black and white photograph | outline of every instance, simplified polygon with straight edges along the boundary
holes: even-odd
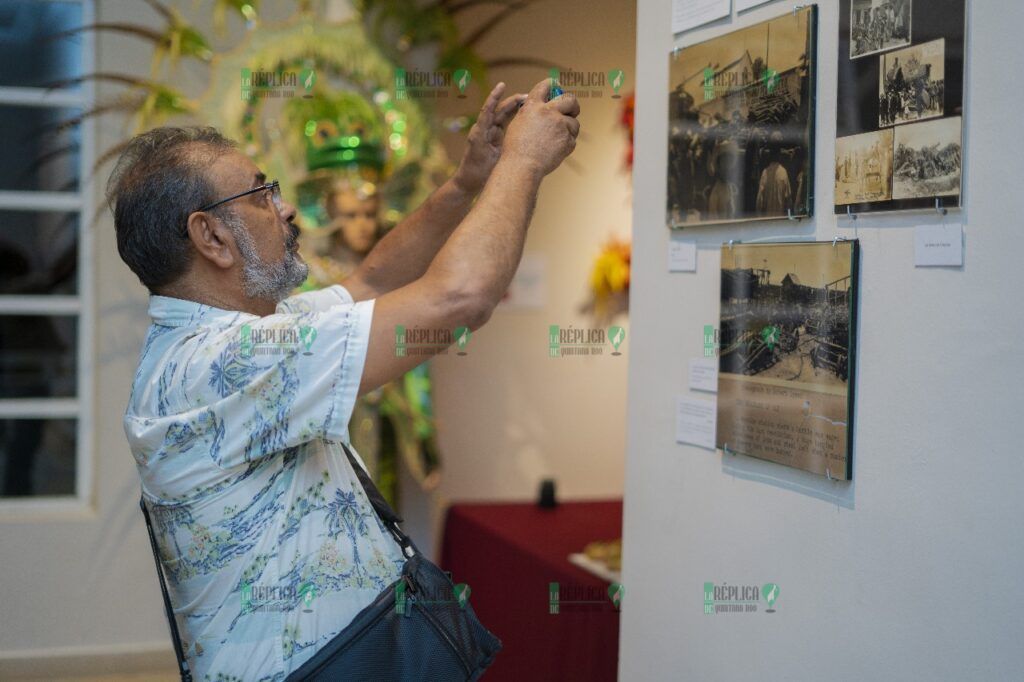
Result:
[[[897,127],[895,131],[895,146],[893,176],[893,199],[959,195],[961,184],[962,156],[961,140],[962,136],[961,117],[944,119]]]
[[[835,204],[845,205],[877,201],[885,201],[891,199],[891,193],[893,158],[893,130],[888,129],[837,139],[835,178]]]
[[[814,52],[817,9],[813,6],[686,48],[670,56],[669,143],[667,178],[667,223],[674,228],[721,223],[811,215],[813,191],[812,132],[814,117]]]
[[[845,477],[850,419],[849,395],[854,363],[854,317],[857,276],[857,241],[722,246],[718,421],[719,446],[825,475],[827,468],[833,478]]]
[[[850,44],[850,59],[858,58],[910,44],[912,33],[912,0],[852,0],[851,6],[849,40]]]
[[[911,45],[889,46],[874,56],[851,58],[855,23],[864,21],[869,3],[872,11],[886,9],[878,15],[911,13],[910,3],[852,0],[839,0],[839,18],[837,56],[835,196],[833,210],[836,215],[935,209],[938,203],[946,211],[962,206],[961,173],[965,149],[960,129],[965,107],[966,37],[966,0],[913,0]]]
[[[880,55],[879,86],[879,126],[883,127],[943,116],[944,112],[945,77],[944,72],[945,40],[941,39]]]

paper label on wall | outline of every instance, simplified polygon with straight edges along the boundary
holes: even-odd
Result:
[[[677,396],[676,403],[676,441],[715,450],[717,402],[715,399],[707,400],[690,398],[686,396]]]
[[[926,266],[963,266],[963,240],[962,223],[955,224],[939,224],[916,226],[915,231],[915,265],[919,267]]]
[[[670,239],[668,256],[669,260],[668,265],[670,272],[696,272],[696,261],[697,253],[696,242]]]
[[[735,0],[736,8],[737,12],[741,12],[766,3],[772,0]]]
[[[731,0],[673,0],[672,7],[672,27],[673,35],[731,15]]]
[[[711,392],[717,392],[718,374],[718,365],[719,361],[717,357],[707,358],[703,357],[694,358],[689,361],[689,387],[695,390]]]

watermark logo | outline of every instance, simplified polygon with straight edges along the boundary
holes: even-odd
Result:
[[[614,92],[611,98],[621,98],[619,91],[625,80],[625,75],[623,70],[619,69],[612,69],[608,74],[609,81]]]
[[[768,613],[775,613],[774,605],[778,598],[779,594],[779,586],[774,583],[767,583],[762,586],[762,593],[768,605],[768,607],[765,612]]]
[[[458,604],[460,609],[465,609],[469,602],[471,590],[468,584],[464,583],[454,584],[450,589],[442,585],[439,590],[424,590],[421,586],[412,591],[407,581],[403,579],[395,587],[395,611],[400,615],[411,615],[413,603],[428,604],[440,604],[453,603]]]
[[[560,614],[563,608],[568,607],[574,611],[609,611],[620,612],[624,592],[624,588],[621,583],[613,582],[604,592],[599,586],[570,584],[564,585],[558,582],[550,582],[548,586],[548,613],[552,615]]]
[[[621,603],[624,593],[624,587],[619,583],[613,582],[608,588],[608,594],[617,611],[621,608]]]
[[[454,585],[454,590],[457,602],[463,610],[468,602],[471,590],[468,584],[462,583]]]
[[[416,99],[441,99],[448,98],[454,84],[458,93],[457,97],[463,100],[466,96],[465,91],[472,80],[471,72],[465,68],[458,69],[453,72],[444,70],[407,70],[403,68],[395,68],[395,98],[401,100]]]
[[[304,355],[312,355],[310,349],[317,336],[317,330],[311,326],[299,326],[299,337],[305,349]]]
[[[623,327],[619,326],[611,326],[608,331],[609,339],[614,349],[612,355],[615,356],[621,355],[618,349],[625,337],[625,331]]]
[[[764,89],[765,94],[773,94],[780,84],[781,79],[777,70],[765,67],[758,78],[753,79],[748,71],[744,71],[742,74],[734,71],[725,71],[717,73],[710,67],[706,67],[703,71],[703,95],[705,102],[713,99],[719,94],[726,94],[760,84]]]
[[[712,325],[704,325],[703,332],[704,357],[714,357],[718,354],[719,346],[719,331]]]
[[[764,613],[775,613],[774,605],[778,598],[780,591],[778,584],[772,583],[767,583],[762,586],[754,585],[730,585],[726,583],[718,585],[712,582],[705,582],[703,586],[704,602],[704,614],[709,615],[728,613],[756,613],[763,597],[768,606]]]
[[[471,337],[471,331],[468,327],[462,326],[455,329],[455,338],[458,349],[457,355],[461,355],[463,356],[467,354],[465,349]]]
[[[612,356],[619,356],[623,354],[618,350],[626,336],[626,330],[620,326],[612,326],[607,329],[595,328],[575,328],[571,325],[567,327],[552,324],[548,329],[548,341],[549,357],[580,356],[594,356],[603,355],[608,344],[613,348]]]
[[[778,343],[780,338],[780,329],[774,325],[768,325],[761,329],[760,336],[765,345],[772,351]]]
[[[455,345],[457,349],[457,355],[463,356],[467,355],[466,348],[472,335],[468,326],[460,326],[454,329],[440,328],[423,328],[417,327],[409,328],[404,325],[395,325],[395,351],[396,357],[447,354],[449,346]]]
[[[465,91],[471,81],[471,73],[466,69],[459,69],[454,72],[454,80],[459,93],[458,98],[466,98]]]
[[[312,613],[312,604],[315,597],[315,588],[312,583],[306,582],[300,585],[272,586],[249,583],[243,585],[240,592],[242,613],[265,612],[285,612],[294,610],[300,604],[304,613]]]
[[[299,326],[254,327],[249,324],[243,324],[240,329],[239,336],[239,352],[242,357],[249,358],[255,355],[268,355],[285,354],[304,349],[304,355],[313,355],[311,348],[317,336],[317,331],[314,327],[305,325]]]
[[[560,94],[568,94],[582,99],[587,98],[593,99],[605,97],[606,92],[610,89],[612,93],[611,98],[621,98],[619,91],[625,83],[626,75],[622,69],[617,68],[606,71],[592,71],[571,69],[567,70],[552,68],[548,72],[552,82],[552,92],[548,99]]]
[[[312,91],[316,81],[316,73],[314,69],[308,68],[299,71],[291,70],[276,70],[272,71],[258,69],[242,68],[240,72],[241,86],[240,94],[243,101],[249,101],[257,99],[288,99],[297,97],[312,98]]]

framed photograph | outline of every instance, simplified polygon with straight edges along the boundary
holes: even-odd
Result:
[[[852,478],[852,449],[859,244],[855,241],[722,245],[720,338],[716,444],[726,452],[757,457],[839,480]]]
[[[775,18],[675,52],[670,56],[669,143],[667,178],[667,224],[675,228],[813,215],[813,158],[817,6],[811,5]]]
[[[849,58],[854,59],[878,53],[886,50],[911,44],[912,16],[912,0],[851,0],[849,10]]]
[[[840,214],[961,207],[962,198],[962,126],[965,60],[966,0],[840,0],[838,91],[834,212]]]

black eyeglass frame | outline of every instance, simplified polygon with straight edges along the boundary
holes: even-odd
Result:
[[[245,191],[229,197],[221,199],[198,209],[197,212],[203,212],[211,210],[225,203],[265,190],[271,190],[273,203],[278,210],[280,210],[280,187],[277,179],[259,186]]]

